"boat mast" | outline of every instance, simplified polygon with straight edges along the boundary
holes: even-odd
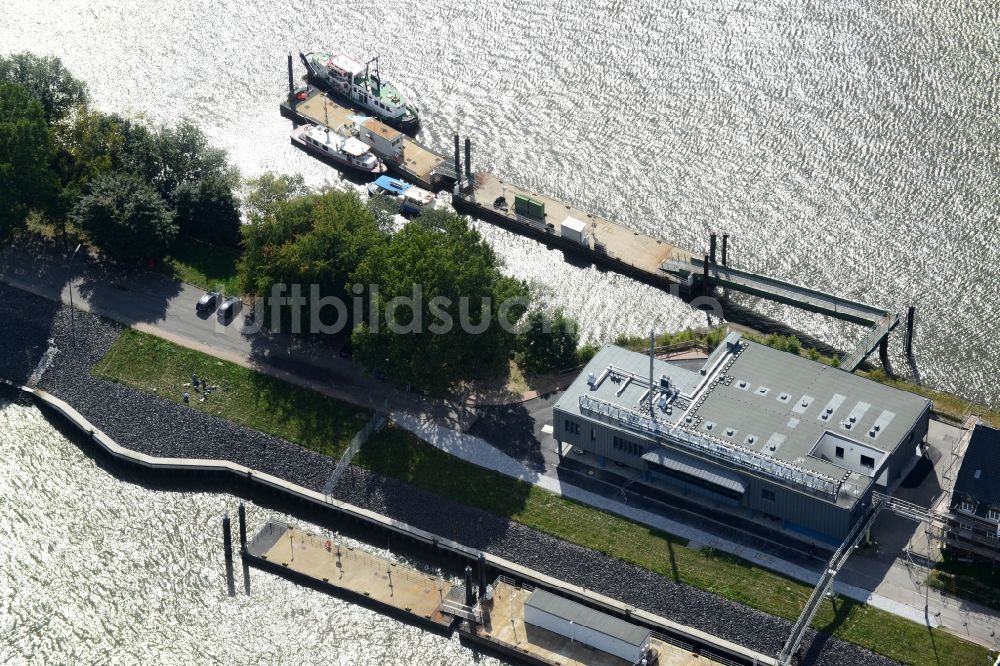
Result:
[[[377,55],[366,63],[366,78],[369,82],[374,80],[376,84],[375,92],[376,96],[380,95],[380,91],[381,83],[379,67],[379,57]],[[375,72],[374,77],[369,77],[369,68],[374,62],[374,68]]]

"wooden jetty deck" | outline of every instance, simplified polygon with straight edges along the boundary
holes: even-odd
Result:
[[[567,666],[632,666],[625,659],[597,650],[553,632],[524,623],[524,602],[531,593],[531,587],[519,587],[501,579],[495,585],[489,612],[489,620],[485,626],[463,624],[462,633],[464,637],[530,663]],[[657,666],[708,666],[719,663],[672,644],[654,636],[650,643],[656,654]]]
[[[442,613],[440,608],[455,586],[448,581],[319,536],[312,535],[292,526],[271,519],[248,544],[248,555],[254,564],[314,585],[338,595],[390,612],[396,616],[447,631],[453,623],[453,617]]]
[[[490,173],[476,172],[474,178],[474,187],[457,192],[451,201],[456,210],[535,238],[545,243],[586,257],[598,264],[660,286],[685,291],[687,283],[660,268],[668,260],[690,261],[696,254],[669,242],[640,233],[542,194],[530,191],[504,181]],[[544,219],[537,219],[515,213],[514,200],[519,194],[544,204]],[[562,227],[568,217],[585,224],[585,235],[583,244],[564,235]],[[501,198],[507,203],[503,208],[493,204]]]
[[[353,109],[310,84],[303,89],[306,99],[300,100],[293,97],[281,104],[282,113],[300,122],[307,122],[336,131],[353,124],[352,118],[360,115],[369,117],[364,124],[365,129],[381,135],[390,137],[402,134],[403,146],[403,162],[399,163],[386,159],[386,164],[390,172],[419,186],[429,189],[439,189],[453,183],[455,179],[452,162],[432,151],[413,138],[394,129],[363,112]]]

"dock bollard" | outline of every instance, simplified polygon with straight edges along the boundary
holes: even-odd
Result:
[[[223,534],[227,584],[229,596],[234,598],[235,594],[235,589],[232,546],[231,522],[227,513],[223,519]]]
[[[240,502],[238,509],[238,521],[240,541],[240,551],[242,555],[246,554],[248,549],[247,544],[246,517],[246,513],[244,504]]]
[[[913,354],[913,350],[912,346],[914,333],[915,317],[915,306],[911,305],[908,308],[907,314],[906,329],[904,341],[905,352],[908,358],[912,358]]]
[[[703,293],[706,295],[710,293],[711,286],[709,280],[709,255],[706,254],[704,257],[703,266],[702,285]]]
[[[465,568],[465,605],[471,607],[474,605],[472,576],[472,567],[467,565]]]
[[[467,179],[471,180],[472,176],[471,165],[471,139],[467,137],[465,139],[465,170]]]
[[[478,594],[481,602],[485,600],[486,592],[486,559],[484,553],[480,552],[478,558],[478,569],[479,589]]]

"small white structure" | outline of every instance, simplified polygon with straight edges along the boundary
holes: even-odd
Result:
[[[528,624],[553,632],[588,646],[634,663],[639,662],[650,650],[650,631],[543,590],[535,590],[524,602],[524,621]]]
[[[560,226],[560,232],[562,237],[573,241],[581,245],[586,245],[586,224],[583,222],[571,216],[567,216],[562,222]]]
[[[368,118],[362,122],[358,128],[357,137],[371,147],[374,152],[379,156],[401,162],[403,158],[404,147],[403,142],[403,133],[378,121],[374,118]]]

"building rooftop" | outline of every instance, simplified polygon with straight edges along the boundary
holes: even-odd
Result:
[[[713,353],[697,373],[656,359],[653,370],[656,423],[651,425],[648,408],[649,356],[612,346],[604,347],[555,405],[561,410],[604,421],[616,419],[652,439],[684,439],[699,456],[727,458],[726,462],[766,473],[785,475],[800,484],[851,505],[855,499],[834,488],[865,490],[886,457],[903,443],[929,405],[929,400],[801,357],[740,339],[739,334],[731,334]],[[842,448],[854,453],[839,460],[836,454]],[[872,465],[850,464],[844,460],[864,460]],[[627,415],[615,406],[634,412]]]
[[[626,622],[622,620],[537,588],[524,602],[525,607],[532,607],[582,627],[586,627],[603,634],[617,639],[635,647],[642,647],[650,635],[650,630]]]
[[[990,507],[1000,507],[1000,430],[980,424],[976,426],[969,441],[954,488],[954,505],[964,497],[978,502],[975,515],[985,518]]]

